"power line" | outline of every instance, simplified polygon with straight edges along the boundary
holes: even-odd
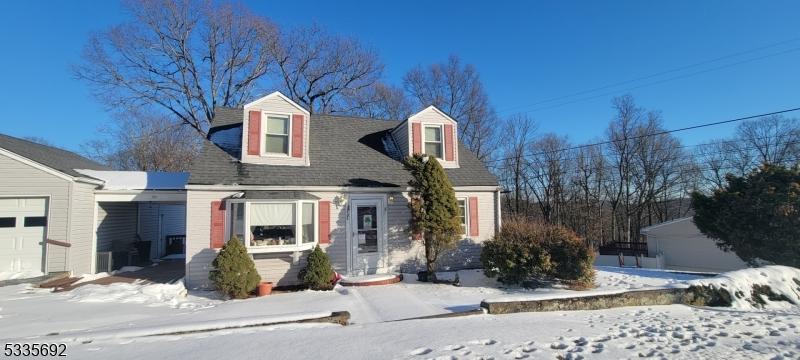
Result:
[[[552,102],[616,87],[658,77],[664,75],[677,72],[684,70],[733,58],[771,48],[798,41],[800,38],[790,39],[730,54],[704,61],[678,67],[631,79],[613,83],[589,89],[551,98],[535,102],[530,104],[511,107],[499,110],[498,113],[506,113],[518,109],[522,109]],[[653,85],[664,82],[695,75],[705,72],[717,70],[724,68],[783,54],[798,50],[799,49],[795,48],[790,50],[750,59],[715,68],[713,68],[653,83],[647,86]],[[582,101],[598,97],[593,95],[593,97],[577,100]],[[538,111],[549,107],[532,110],[526,112]],[[571,102],[555,105],[562,106],[573,102]],[[628,90],[639,88],[644,86],[639,86]],[[606,93],[600,96],[607,96]]]
[[[680,149],[697,148],[705,146],[717,146],[727,144],[743,142],[742,140],[736,139],[730,140],[717,140],[709,142],[675,146],[667,148],[660,147],[652,151],[663,151],[671,149]],[[585,156],[578,155],[574,156],[566,157],[559,156],[555,159],[549,159],[552,160],[561,160],[566,161],[571,160],[586,159],[595,156],[609,156],[603,153],[604,149],[601,148],[599,154],[589,154]],[[748,140],[764,140],[779,139],[792,136],[798,136],[798,134],[789,133],[775,136],[766,136],[751,138]],[[697,153],[687,154],[687,157],[692,157],[705,156],[722,152],[703,152]],[[743,147],[739,146],[734,150],[758,150],[757,146]],[[793,141],[784,143],[779,142],[773,145],[789,145],[799,143],[800,141]],[[524,154],[520,157],[534,156]],[[569,154],[568,152],[562,152],[565,156]],[[514,159],[513,158],[506,158],[509,160]]]
[[[630,137],[574,146],[560,149],[540,152],[526,155],[529,156],[537,156],[552,153],[556,153],[596,146],[616,143],[626,141],[678,132],[737,122],[758,118],[798,111],[800,107],[796,107],[787,109],[742,117],[726,120],[695,125],[676,129],[660,131],[652,133]],[[499,161],[511,160],[515,157],[502,158],[486,160],[487,163],[493,163]],[[523,146],[529,146],[532,142],[526,142]]]
[[[735,170],[737,171],[742,170],[738,167],[734,166],[721,166],[719,167],[695,167],[694,170],[701,172],[714,170],[715,171],[726,172],[726,170]],[[606,179],[598,181],[592,181],[592,185],[619,185],[619,179],[611,179]],[[535,186],[528,185],[524,186],[528,189],[533,190],[544,190],[548,186],[535,184]],[[795,157],[791,158],[787,158],[782,162],[786,163],[792,163],[796,164],[800,163],[800,157]],[[674,184],[685,184],[697,180],[694,178],[674,182]],[[631,189],[635,190],[631,193],[635,193],[638,188],[635,186]],[[678,166],[679,170],[682,166]]]

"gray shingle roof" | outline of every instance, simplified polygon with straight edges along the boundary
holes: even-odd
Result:
[[[75,171],[75,169],[108,170],[112,170],[110,168],[72,152],[58,148],[37,143],[3,134],[0,134],[0,148],[2,148],[40,164],[74,177],[88,177]]]
[[[236,155],[231,155],[229,146],[225,146],[227,152],[210,141],[206,141],[201,154],[193,164],[189,184],[289,185],[308,186],[361,186],[365,187],[406,186],[411,177],[399,160],[387,154],[383,141],[390,131],[401,122],[351,117],[323,115],[312,115],[310,123],[310,166],[279,166],[241,163]],[[469,150],[459,144],[460,169],[445,169],[454,186],[497,186],[496,178],[487,169]],[[242,127],[243,109],[218,108],[210,132],[212,140],[215,132]]]

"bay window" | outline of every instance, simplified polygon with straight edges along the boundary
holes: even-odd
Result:
[[[315,213],[316,201],[290,200],[252,201],[238,200],[231,200],[229,206],[229,240],[235,236],[243,242],[250,252],[268,252],[305,250],[311,248],[317,241],[317,223]]]

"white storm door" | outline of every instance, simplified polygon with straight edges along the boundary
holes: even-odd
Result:
[[[47,202],[45,198],[0,198],[0,271],[20,272],[27,271],[43,271],[43,261],[44,253],[43,248],[46,231],[47,219]]]
[[[381,199],[355,199],[350,201],[350,224],[351,234],[350,238],[351,268],[351,273],[364,275],[378,273],[385,269],[386,255],[387,246],[386,241],[384,212]]]

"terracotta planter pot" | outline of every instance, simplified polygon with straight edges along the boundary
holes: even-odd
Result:
[[[271,282],[261,282],[258,286],[258,296],[265,296],[270,295],[273,287],[273,283]]]

